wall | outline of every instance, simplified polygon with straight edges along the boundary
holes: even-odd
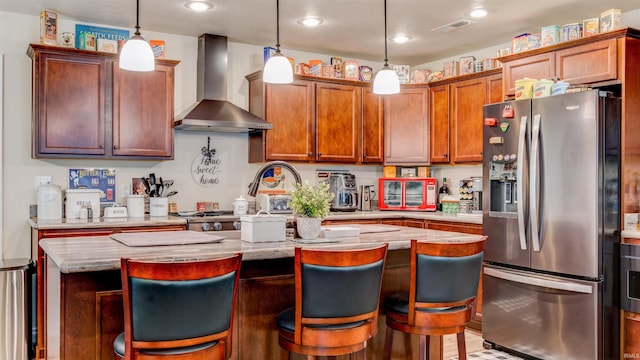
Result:
[[[30,253],[29,205],[36,203],[34,175],[51,175],[54,183],[68,188],[68,168],[115,168],[117,182],[127,187],[133,177],[147,176],[151,171],[165,179],[170,178],[175,181],[173,189],[180,192],[170,200],[177,202],[180,210],[194,210],[197,201],[217,201],[222,209],[232,209],[232,200],[241,194],[245,195],[259,165],[247,163],[247,135],[199,132],[175,132],[175,159],[171,161],[106,161],[84,160],[44,160],[31,158],[31,60],[26,54],[28,44],[39,42],[39,17],[5,12],[0,12],[0,54],[4,54],[4,90],[3,129],[5,135],[2,139],[4,162],[2,166],[2,237],[4,241],[0,250],[0,258],[28,257]],[[197,38],[142,30],[146,39],[163,39],[166,43],[166,58],[180,60],[175,70],[175,113],[179,114],[196,100],[196,64]],[[244,76],[262,68],[263,60],[263,47],[229,42],[229,69],[228,100],[243,108],[247,108],[248,84]],[[191,165],[207,144],[208,137],[221,162],[219,183],[211,187],[200,187],[191,176]],[[354,170],[360,184],[372,184],[381,174],[381,166],[357,167],[333,166],[330,168]],[[299,60],[320,59],[328,63],[330,57],[325,55],[292,51],[282,48],[285,54]],[[316,165],[296,165],[304,180],[314,181]],[[59,32],[75,32],[75,20],[62,18],[59,25]],[[360,61],[375,68],[382,67],[380,63]]]

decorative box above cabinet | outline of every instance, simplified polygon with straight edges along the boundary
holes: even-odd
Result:
[[[32,118],[33,124],[32,157],[38,158],[156,159],[161,160],[173,159],[174,67],[180,62],[169,60],[156,60],[156,68],[153,72],[141,73],[119,70],[117,63],[117,54],[105,53],[32,44],[27,51],[33,62],[33,103]]]

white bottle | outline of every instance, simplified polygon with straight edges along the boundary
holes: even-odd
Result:
[[[233,203],[233,212],[234,216],[238,216],[247,214],[247,210],[248,204],[247,200],[241,196],[237,198],[236,198]]]

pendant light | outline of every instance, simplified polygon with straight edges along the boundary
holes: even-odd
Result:
[[[134,34],[124,45],[121,51],[119,59],[119,67],[125,70],[143,72],[154,71],[155,67],[155,60],[153,52],[149,43],[141,36],[139,22],[139,0],[136,0],[136,30]]]
[[[387,1],[384,0],[384,21],[385,55],[383,68],[376,74],[373,85],[373,91],[375,94],[384,95],[396,94],[400,92],[400,88],[399,79],[396,73],[389,66],[387,52]]]
[[[288,58],[283,55],[280,50],[279,35],[279,0],[276,0],[277,10],[277,30],[276,51],[268,60],[264,67],[263,74],[263,80],[265,83],[282,84],[293,83],[293,70]]]

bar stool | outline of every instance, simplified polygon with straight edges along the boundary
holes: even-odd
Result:
[[[227,359],[231,356],[231,334],[242,255],[237,254],[231,257],[211,260],[180,262],[150,262],[121,259],[121,272],[123,288],[124,321],[125,331],[114,340],[114,351],[118,357],[128,360],[141,359],[162,359],[200,360]]]
[[[457,334],[459,360],[466,360],[466,347],[464,333],[465,327],[471,319],[474,309],[473,303],[476,297],[482,266],[483,251],[487,236],[479,241],[454,243],[433,243],[411,240],[410,279],[409,292],[403,292],[392,295],[385,299],[383,306],[385,310],[387,328],[384,349],[383,359],[387,360],[391,358],[391,354],[394,330],[407,333],[420,335],[419,359],[426,360],[429,352],[430,335]]]
[[[357,353],[366,359],[366,341],[377,333],[377,324],[382,277],[388,246],[386,244],[376,248],[340,251],[295,249],[295,306],[287,309],[280,313],[277,319],[279,330],[279,345],[287,351],[306,355],[310,359],[317,356],[333,356]]]

